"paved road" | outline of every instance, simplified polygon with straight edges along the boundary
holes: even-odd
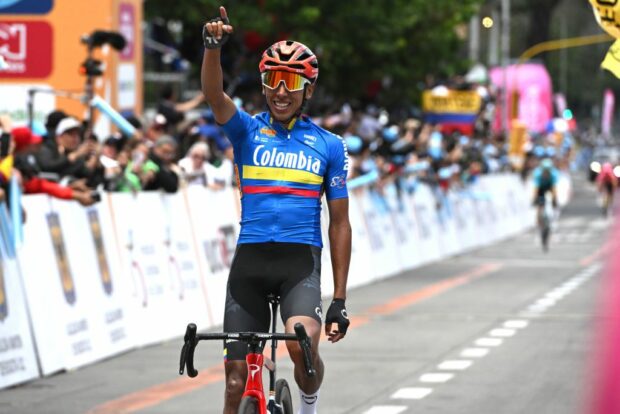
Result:
[[[338,344],[322,343],[321,349],[327,368],[319,405],[321,414],[343,413],[386,414],[409,413],[509,414],[513,413],[560,414],[583,413],[582,405],[590,383],[589,356],[594,349],[592,328],[601,276],[601,251],[610,222],[600,218],[594,203],[594,192],[585,182],[577,181],[573,200],[564,211],[551,243],[551,252],[543,253],[532,231],[498,244],[421,268],[350,292],[348,304],[353,326],[347,338]],[[196,363],[202,373],[195,380],[177,376],[179,340],[138,350],[74,371],[35,381],[0,393],[0,413],[11,413],[220,413],[223,394],[220,344],[202,345],[197,352]],[[283,358],[280,365],[281,374],[292,380],[290,363]],[[299,405],[294,389],[294,404]]]

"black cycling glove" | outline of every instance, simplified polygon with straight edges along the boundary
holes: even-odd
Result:
[[[230,34],[223,31],[221,39],[217,39],[209,33],[207,29],[205,24],[203,27],[203,32],[202,32],[204,47],[208,49],[214,49],[221,48],[226,42],[230,36]],[[223,19],[218,17],[207,22],[210,23],[216,23],[222,20],[225,25],[229,25],[230,23],[228,18]]]
[[[328,309],[326,316],[325,322],[326,324],[333,323],[338,323],[338,331],[344,335],[346,332],[350,323],[345,305],[345,299],[334,299]]]

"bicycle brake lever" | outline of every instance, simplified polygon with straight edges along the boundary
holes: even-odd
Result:
[[[311,346],[312,342],[310,337],[308,337],[307,333],[304,326],[300,323],[296,323],[294,327],[295,332],[301,347],[304,360],[304,364],[306,371],[306,375],[309,377],[313,377],[316,375],[316,371],[313,366],[311,355]]]
[[[194,357],[194,353],[197,342],[196,339],[196,334],[197,328],[195,324],[192,323],[188,324],[184,338],[184,344],[181,353],[180,369],[179,372],[181,376],[184,370],[184,366],[187,366],[187,373],[189,377],[193,378],[198,375],[198,371],[194,367],[193,363]]]

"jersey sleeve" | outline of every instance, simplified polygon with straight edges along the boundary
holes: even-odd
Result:
[[[231,119],[226,123],[221,126],[230,141],[234,144],[238,144],[244,140],[253,132],[254,126],[256,121],[247,113],[238,109]]]
[[[334,136],[329,142],[329,157],[326,171],[325,192],[327,200],[342,198],[348,198],[348,193],[346,180],[348,175],[349,163],[346,142],[342,138]]]

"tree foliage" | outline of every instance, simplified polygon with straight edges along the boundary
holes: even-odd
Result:
[[[461,54],[463,41],[456,29],[464,27],[483,0],[350,0],[344,1],[322,0],[279,0],[229,1],[223,3],[235,28],[235,37],[240,45],[249,33],[258,34],[264,41],[263,48],[278,39],[287,38],[300,41],[308,45],[319,57],[320,71],[319,82],[322,89],[326,90],[336,98],[351,99],[365,99],[370,85],[383,84],[380,99],[385,103],[397,101],[417,99],[419,95],[419,86],[427,74],[450,76],[461,73],[469,66]],[[220,2],[208,0],[145,0],[146,19],[158,16],[170,20],[174,19],[183,21],[185,29],[185,43],[199,48],[201,26],[205,21],[219,15],[218,9]],[[246,56],[249,68],[256,65],[260,56],[260,50]],[[227,45],[224,53],[235,54],[235,49]],[[195,56],[186,56],[198,65]]]

